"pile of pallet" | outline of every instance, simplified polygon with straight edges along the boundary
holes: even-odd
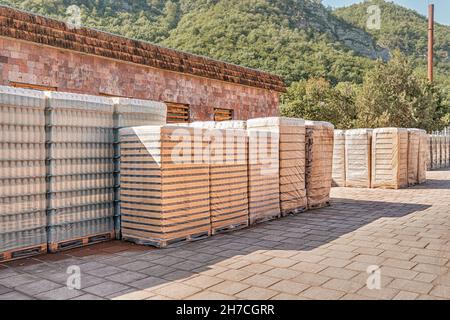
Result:
[[[176,242],[194,240],[218,233],[244,228],[250,225],[278,218],[283,215],[299,213],[309,209],[319,208],[329,205],[331,184],[333,140],[333,127],[330,123],[314,122],[305,122],[299,119],[277,118],[262,118],[247,121],[201,122],[174,125],[125,128],[120,130],[121,150],[121,209],[123,238],[141,244],[164,247]]]
[[[164,104],[148,101],[110,98],[57,92],[44,92],[0,86],[0,260],[8,260],[28,256],[45,251],[56,252],[116,238],[115,231],[120,234],[119,181],[119,171],[120,154],[117,129],[124,126],[165,124],[167,111]]]
[[[427,155],[429,148],[428,137],[425,131],[417,129],[384,128],[376,129],[359,129],[335,132],[335,150],[342,150],[341,136],[345,133],[345,166],[342,166],[338,160],[333,161],[336,165],[333,169],[333,179],[341,182],[339,186],[367,188],[387,188],[396,189],[426,182]],[[342,177],[345,177],[345,183],[342,183]]]
[[[0,87],[0,261],[15,259],[33,254],[47,252],[46,213],[46,187],[45,178],[46,174],[45,159],[45,119],[44,115],[45,101],[45,95],[41,93],[4,87]]]

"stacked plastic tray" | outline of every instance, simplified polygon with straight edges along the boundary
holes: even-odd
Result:
[[[407,129],[395,128],[381,128],[373,130],[372,155],[372,187],[376,188],[397,189],[408,185],[408,133]]]
[[[114,238],[114,180],[113,115],[114,107],[112,101],[108,98],[74,94],[53,92],[48,94],[48,137],[49,141],[48,156],[50,165],[49,170],[49,199],[47,211],[48,219],[48,236],[49,250],[53,252],[107,240]]]
[[[332,182],[332,168],[333,158],[334,136],[334,126],[327,122],[305,121],[306,129],[306,189],[309,209],[315,209],[325,207],[330,205],[330,194]]]
[[[353,130],[347,130],[345,140],[346,148],[345,158],[346,166],[346,187],[371,188],[371,155],[372,129],[355,129]]]
[[[278,218],[281,216],[280,203],[279,151],[279,132],[273,130],[267,129],[268,124],[266,118],[247,120],[247,130],[249,141],[249,161],[248,165],[249,179],[249,215],[250,225]]]
[[[46,232],[46,190],[45,177],[46,173],[45,164],[45,95],[39,92],[28,90],[0,86],[0,223],[0,261],[13,259],[45,252],[47,239]]]
[[[126,127],[130,127],[150,125],[162,125],[166,124],[167,112],[167,107],[164,103],[145,100],[130,99],[124,98],[113,98],[114,108],[114,172],[115,198],[114,219],[116,235],[116,238],[120,239],[121,235],[120,214],[120,152],[119,129]]]
[[[203,160],[203,153],[210,143],[204,141],[204,129],[167,125],[126,128],[120,130],[121,152],[121,186],[120,190],[122,235],[123,239],[142,244],[163,247],[176,242],[197,240],[209,236],[211,232],[210,207],[209,164]]]

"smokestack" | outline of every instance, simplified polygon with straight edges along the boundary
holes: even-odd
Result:
[[[429,13],[428,37],[428,78],[430,82],[433,82],[434,78],[433,64],[434,48],[434,4],[430,4],[428,9]]]

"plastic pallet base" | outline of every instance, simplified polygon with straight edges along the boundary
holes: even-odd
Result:
[[[103,242],[110,241],[115,239],[115,231],[111,232],[91,235],[79,238],[72,239],[54,243],[48,243],[48,251],[51,253],[55,253],[76,248],[78,248],[95,244]]]
[[[47,251],[47,244],[39,244],[41,245],[32,246],[24,248],[21,248],[0,253],[0,262],[6,262],[15,260],[20,259],[28,258],[34,256],[46,253]]]
[[[157,240],[159,239],[150,240],[140,239],[132,237],[122,235],[122,239],[126,241],[132,242],[139,245],[150,246],[158,248],[165,248],[169,246],[176,245],[180,245],[191,242],[202,240],[207,238],[211,236],[211,232],[209,231],[178,238],[170,240]]]
[[[212,235],[214,235],[231,232],[247,228],[249,226],[249,222],[247,221],[239,224],[234,224],[227,226],[218,227],[216,228],[212,228]]]

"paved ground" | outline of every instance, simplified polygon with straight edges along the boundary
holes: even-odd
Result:
[[[450,299],[450,171],[429,172],[429,182],[425,185],[403,190],[334,189],[332,207],[259,225],[253,228],[166,250],[155,250],[116,241],[87,248],[0,265],[0,299]],[[69,266],[79,266],[81,270],[81,290],[69,290],[66,286]],[[379,266],[381,271],[381,289],[369,290],[366,285],[368,277],[367,268],[372,265]]]

